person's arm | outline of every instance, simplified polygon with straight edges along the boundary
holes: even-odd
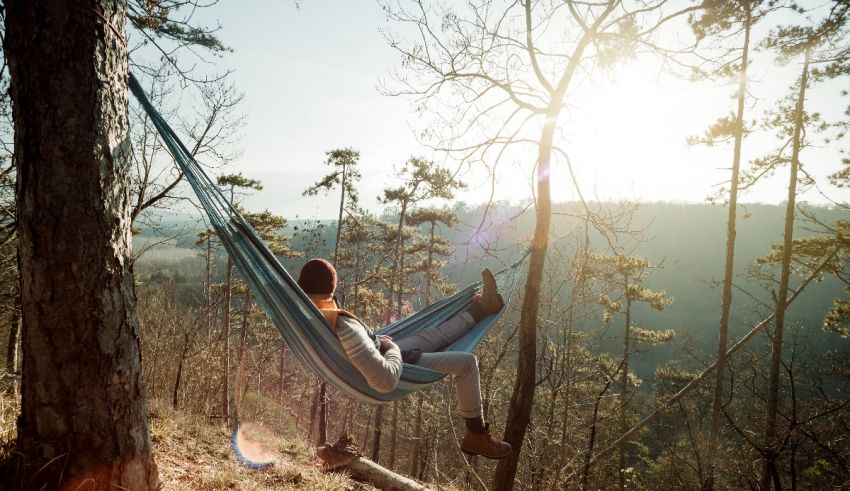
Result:
[[[383,354],[377,349],[373,341],[356,319],[340,316],[337,321],[336,330],[341,343],[350,361],[364,377],[371,388],[379,392],[384,393],[394,390],[398,383],[401,374],[402,364],[400,350],[395,344],[391,344]]]

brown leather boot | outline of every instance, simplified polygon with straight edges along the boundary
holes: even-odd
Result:
[[[482,277],[483,289],[481,294],[476,295],[471,306],[468,310],[476,322],[478,322],[489,315],[497,313],[501,310],[504,305],[503,297],[498,293],[498,287],[492,274],[486,267],[482,272]]]
[[[476,434],[468,430],[461,444],[461,450],[467,454],[480,455],[487,458],[494,459],[501,459],[509,456],[512,452],[512,448],[510,444],[499,440],[492,436],[489,430],[489,424],[486,424],[484,433],[480,434]]]
[[[490,295],[485,296],[478,294],[473,300],[472,305],[467,309],[477,323],[489,315],[498,313],[504,305],[504,302],[500,294]]]
[[[485,268],[482,272],[482,281],[483,285],[482,294],[484,296],[489,295],[493,295],[498,294],[498,288],[494,277],[489,269]]]

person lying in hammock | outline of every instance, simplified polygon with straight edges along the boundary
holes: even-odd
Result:
[[[468,310],[436,326],[424,329],[415,334],[396,341],[385,335],[375,335],[365,324],[352,314],[338,308],[333,298],[337,283],[337,275],[334,266],[324,259],[311,259],[301,268],[297,283],[320,310],[334,328],[349,359],[374,390],[384,393],[394,390],[400,378],[403,362],[416,364],[444,374],[455,375],[460,411],[466,422],[467,431],[460,446],[464,452],[494,459],[506,458],[512,451],[511,445],[494,438],[489,430],[489,424],[483,421],[479,375],[477,359],[472,353],[440,351],[465,334],[475,324],[487,316],[499,312],[504,304],[492,274],[487,269],[483,270],[483,292],[476,296]]]

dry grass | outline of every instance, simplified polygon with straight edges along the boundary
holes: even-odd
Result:
[[[20,399],[17,393],[10,390],[3,390],[6,388],[0,388],[0,462],[5,462],[10,456],[14,448],[14,441],[17,435],[16,428],[16,423],[20,408]]]
[[[231,448],[229,432],[219,424],[211,424],[205,418],[175,412],[163,404],[152,402],[151,407],[151,429],[155,460],[163,490],[243,490],[252,491],[275,490],[374,490],[375,488],[352,480],[344,474],[323,472],[312,448],[295,434],[282,435],[259,423],[249,429],[247,437],[264,451],[264,459],[273,461],[272,465],[263,469],[251,469],[238,463]],[[12,453],[16,432],[16,421],[19,410],[19,398],[9,392],[0,391],[0,463]]]
[[[229,433],[220,424],[210,424],[200,418],[184,415],[155,404],[152,410],[151,426],[155,457],[163,490],[284,490],[304,489],[315,490],[371,490],[375,488],[357,482],[342,474],[323,472],[312,448],[295,435],[281,435],[260,424],[255,425],[247,431],[249,439],[263,449],[263,460],[270,460],[274,463],[265,469],[251,469],[239,464],[231,448]]]

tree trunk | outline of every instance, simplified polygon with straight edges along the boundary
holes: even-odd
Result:
[[[714,488],[714,468],[715,456],[719,439],[720,418],[722,413],[722,407],[725,365],[726,361],[725,356],[728,340],[728,326],[731,307],[734,267],[734,257],[736,237],[736,225],[737,203],[746,94],[751,20],[749,0],[742,0],[742,7],[745,13],[744,28],[744,38],[738,87],[732,171],[727,218],[727,233],[725,263],[717,355],[714,388],[707,454],[706,478],[702,486],[706,491]]]
[[[345,413],[341,435],[350,435],[353,427],[353,423],[357,417],[357,410],[359,405],[353,398],[349,398],[348,401],[347,409]]]
[[[550,163],[555,129],[566,92],[582,58],[584,51],[591,42],[593,34],[610,11],[610,7],[606,13],[598,17],[590,29],[583,34],[576,47],[551,98],[538,147],[537,170],[537,198],[535,204],[536,220],[520,318],[517,378],[509,406],[504,440],[513,446],[513,453],[499,462],[494,473],[493,490],[498,491],[512,489],[523,441],[530,416],[536,384],[535,376],[536,364],[536,334],[541,284],[546,256],[551,218],[550,173]],[[531,19],[531,2],[525,2],[526,19]]]
[[[414,427],[414,434],[411,449],[409,475],[416,477],[419,468],[421,457],[420,458],[422,431],[421,433],[422,423],[422,412],[423,396],[421,390],[417,395],[417,406]]]
[[[335,246],[333,261],[335,265],[338,260],[338,255],[341,238],[345,197],[346,175],[347,166],[343,163],[342,179],[340,184],[341,190],[341,197],[340,201]]]
[[[372,414],[376,412],[379,406],[375,406],[370,412],[367,407],[366,421],[364,427],[363,437],[362,441],[363,441],[362,447],[365,454],[368,444],[370,431],[372,419]]]
[[[572,283],[567,321],[566,340],[566,360],[564,369],[565,377],[565,383],[564,408],[561,420],[561,431],[558,455],[558,461],[554,477],[549,490],[554,491],[559,483],[561,473],[566,463],[567,427],[569,417],[572,391],[573,343],[573,327],[575,323],[574,317],[580,293],[583,289],[586,276],[586,265],[589,253],[589,248],[588,219],[585,218],[582,250],[575,255],[580,258]],[[569,487],[569,479],[564,486]]]
[[[204,278],[204,303],[205,327],[207,332],[209,332],[211,327],[212,311],[212,242],[211,237],[207,237],[206,242],[206,250],[204,256],[205,265]]]
[[[327,390],[326,383],[322,381],[319,388],[319,428],[318,445],[325,445],[327,441],[328,409]],[[347,170],[347,166],[343,163],[342,177],[340,185],[341,189],[341,195],[339,208],[337,228],[333,258],[333,262],[336,266],[338,259],[338,255],[341,238],[341,234],[343,219],[345,196],[345,190]]]
[[[6,358],[6,372],[10,374],[17,374],[19,354],[18,351],[20,328],[21,315],[20,306],[20,294],[15,298],[15,302],[9,313],[9,331]],[[17,386],[17,381],[14,385]]]
[[[435,240],[435,229],[436,221],[431,221],[430,233],[427,264],[426,271],[426,305],[432,305],[432,286],[433,270],[432,272]]]
[[[573,314],[574,307],[571,307],[569,315],[567,335],[566,339],[567,345],[567,350],[564,371],[565,375],[564,388],[564,407],[561,418],[561,426],[560,439],[558,447],[558,456],[556,460],[556,465],[555,474],[551,482],[550,490],[554,491],[557,487],[560,480],[560,476],[566,460],[567,425],[570,412],[572,381],[571,373],[572,367],[572,336]],[[574,286],[576,289],[578,282]]]
[[[379,461],[381,447],[382,425],[382,420],[384,405],[379,405],[376,409],[375,415],[373,439],[373,448],[371,460],[377,464]]]
[[[585,453],[581,479],[581,484],[580,489],[584,490],[588,489],[589,476],[592,460],[593,451],[595,444],[597,430],[599,407],[602,399],[610,386],[611,381],[609,380],[597,396],[594,405],[590,428],[590,434],[588,440],[588,445]]]
[[[336,444],[323,446],[317,449],[317,456],[324,461],[326,467],[330,470],[346,469],[356,480],[368,482],[379,489],[385,490],[412,491],[424,491],[430,489],[414,480],[396,473],[360,456],[351,439],[344,435]]]
[[[279,371],[278,398],[278,404],[283,405],[284,403],[284,396],[285,374],[285,344],[282,342],[280,351],[278,373]],[[286,392],[289,393],[288,389]]]
[[[411,450],[409,468],[409,475],[416,477],[419,469],[421,458],[422,416],[423,395],[421,391],[417,393],[416,412],[414,427],[414,433],[411,445]],[[435,222],[431,222],[429,247],[428,252],[428,261],[426,271],[426,305],[431,305],[432,301],[432,269],[433,251],[435,239]]]
[[[232,296],[233,264],[232,259],[228,256],[224,289],[223,324],[222,333],[224,344],[222,359],[223,380],[222,399],[222,412],[225,422],[229,423],[230,410],[231,406],[230,383],[230,360],[229,356],[230,352],[230,315]]]
[[[246,290],[243,301],[242,318],[239,343],[237,351],[236,368],[236,377],[233,389],[233,395],[231,399],[230,423],[231,431],[237,431],[239,424],[242,405],[247,388],[244,372],[244,354],[247,344],[247,333],[250,327],[250,317],[252,297],[250,291]]]
[[[308,432],[307,439],[308,441],[312,442],[315,429],[316,429],[317,413],[318,410],[321,384],[317,379],[315,388],[311,400],[310,415]]]
[[[388,323],[393,321],[391,317],[394,312],[397,316],[396,320],[401,317],[403,281],[402,275],[403,269],[403,247],[404,243],[403,236],[403,229],[408,201],[408,199],[402,200],[397,229],[397,238],[394,265],[394,272],[393,285],[397,290],[396,295],[393,295],[392,288],[390,292],[388,315]],[[393,309],[394,296],[396,301],[395,309]],[[414,187],[412,195],[416,188]]]
[[[176,378],[172,393],[172,408],[176,410],[178,409],[178,396],[183,374],[183,370],[189,349],[190,343],[190,339],[188,333],[184,335],[184,344],[178,362]]]
[[[6,54],[9,62],[15,127],[15,160],[17,167],[17,201],[22,313],[23,381],[17,448],[21,459],[17,481],[26,489],[156,489],[159,483],[152,455],[145,390],[141,375],[141,361],[132,267],[130,260],[129,151],[126,87],[128,68],[123,36],[126,2],[114,0],[64,1],[7,1]]]
[[[764,445],[765,455],[762,464],[761,489],[766,490],[770,488],[772,475],[776,473],[775,462],[778,455],[776,436],[780,368],[783,344],[783,330],[788,301],[788,288],[790,276],[790,263],[792,251],[794,218],[796,202],[796,188],[798,177],[804,107],[810,59],[810,48],[805,53],[798,97],[795,110],[791,163],[785,217],[784,235],[780,274],[780,284],[777,300],[771,358],[767,407],[767,417],[764,433]]]
[[[625,277],[625,283],[626,303],[625,316],[624,339],[624,346],[619,399],[620,434],[624,434],[628,429],[627,420],[628,388],[628,379],[630,348],[631,300],[628,291],[628,277]],[[618,472],[619,482],[619,486],[621,490],[625,489],[626,449],[626,445],[619,447],[619,467]]]
[[[393,405],[391,425],[390,446],[388,467],[392,469],[395,467],[395,461],[397,441],[398,423],[398,401],[393,401]]]
[[[551,217],[550,181],[549,172],[553,139],[558,112],[556,111],[547,118],[540,141],[537,170],[538,194],[536,202],[536,224],[532,241],[532,249],[527,276],[519,327],[520,331],[517,376],[508,411],[504,440],[512,445],[513,451],[511,455],[499,461],[496,468],[493,481],[493,490],[507,490],[512,489],[517,466],[526,430],[530,417],[535,388],[537,316],[539,305],[540,291],[546,254]]]
[[[318,445],[324,445],[327,441],[327,429],[328,417],[327,413],[328,409],[327,402],[327,385],[323,380],[319,386],[318,400],[319,404]]]
[[[352,312],[360,312],[359,295],[359,286],[361,279],[360,268],[361,258],[361,247],[359,241],[356,247],[355,260],[354,271],[355,279],[354,286]]]

